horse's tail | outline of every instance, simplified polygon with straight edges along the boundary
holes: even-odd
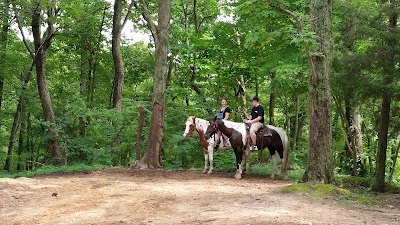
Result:
[[[288,162],[289,146],[290,148],[288,136],[285,131],[284,139],[283,137],[284,140],[282,140],[283,142],[283,147],[284,147],[283,151],[283,155],[282,170],[283,172],[287,173],[288,167]]]

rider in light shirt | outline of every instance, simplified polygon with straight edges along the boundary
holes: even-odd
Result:
[[[227,105],[227,101],[226,98],[222,98],[221,101],[221,107],[218,112],[217,119],[220,119],[229,120],[229,118],[231,110]],[[221,132],[219,131],[218,131],[217,135],[218,139],[217,137],[218,142],[217,143],[216,148],[218,148],[220,143]],[[227,138],[226,136],[222,134],[223,136],[223,146],[225,147],[227,144]]]

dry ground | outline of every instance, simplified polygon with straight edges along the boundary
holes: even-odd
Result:
[[[374,207],[347,205],[340,204],[330,200],[314,200],[306,196],[281,192],[283,188],[291,182],[272,180],[265,178],[247,176],[241,180],[232,179],[232,174],[220,174],[206,175],[196,172],[134,171],[119,168],[87,173],[59,174],[30,178],[0,179],[0,224],[19,224],[23,225],[30,224],[156,224],[288,224],[400,224],[400,211],[397,205]],[[399,200],[400,196],[393,196]]]

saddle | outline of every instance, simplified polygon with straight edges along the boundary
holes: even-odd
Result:
[[[256,132],[256,136],[261,137],[265,137],[272,136],[272,132],[271,131],[267,126],[264,125]],[[250,127],[251,126],[246,126],[247,135],[249,135]]]
[[[263,127],[259,129],[256,133],[257,136],[264,137],[272,136],[272,132],[271,131],[267,126],[263,125]]]
[[[264,137],[268,137],[272,136],[272,132],[271,131],[267,126],[263,125],[256,133],[256,136],[259,138],[263,139]],[[250,126],[248,125],[247,124],[246,128],[248,144],[252,143],[251,142],[250,133]]]

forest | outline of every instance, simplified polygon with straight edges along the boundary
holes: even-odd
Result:
[[[356,177],[366,182],[373,191],[383,192],[400,185],[400,167],[398,163],[400,144],[400,55],[399,2],[395,0],[336,0],[332,1],[304,0],[177,0],[171,1],[111,0],[1,0],[0,8],[0,174],[24,173],[42,168],[83,165],[111,167],[116,166],[127,167],[136,163],[145,168],[162,168],[166,170],[201,170],[204,162],[203,151],[197,138],[183,139],[186,117],[193,116],[206,119],[215,117],[223,96],[232,110],[231,120],[241,122],[252,106],[248,99],[258,95],[266,113],[265,123],[284,128],[290,140],[289,165],[289,179],[333,183],[336,177]],[[216,172],[228,172],[236,169],[233,151],[216,151],[214,158]],[[269,152],[265,150],[253,155],[258,173],[269,173],[272,167]],[[141,110],[145,119],[140,123]]]

